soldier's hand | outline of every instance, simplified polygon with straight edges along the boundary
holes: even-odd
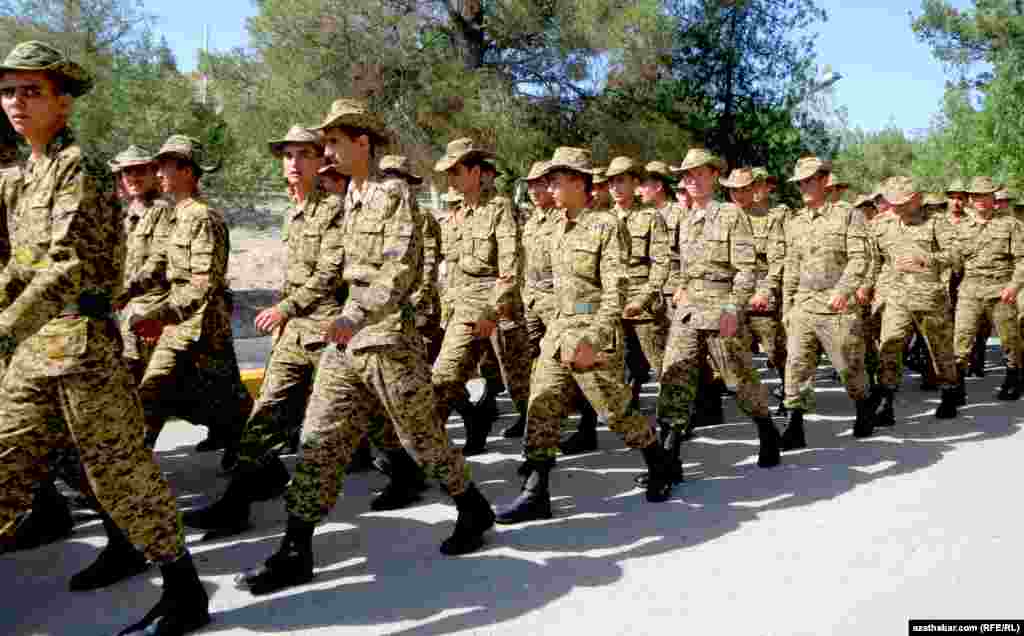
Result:
[[[845,312],[848,307],[848,297],[845,295],[834,295],[830,301],[829,305],[831,309],[837,312]]]
[[[1002,290],[1000,296],[1000,302],[1007,304],[1016,304],[1016,299],[1018,291],[1016,287],[1012,286],[1008,286]]]
[[[751,309],[756,312],[762,312],[767,311],[771,299],[759,294],[752,297],[749,304]]]
[[[593,347],[588,341],[582,341],[577,344],[575,349],[571,365],[574,370],[581,371],[585,371],[593,368],[597,362],[596,355]]]
[[[895,259],[894,263],[897,270],[898,271],[906,273],[921,273],[927,270],[926,265],[921,257],[913,256],[900,256]]]
[[[643,312],[643,308],[640,304],[636,303],[630,303],[625,306],[623,313],[624,317],[629,318],[633,318],[642,314]]]
[[[133,319],[129,325],[133,333],[142,338],[148,343],[158,340],[164,329],[164,325],[161,321],[152,319]]]
[[[340,345],[347,345],[354,335],[354,327],[350,320],[346,318],[341,318],[333,322],[327,324],[324,331],[324,339],[328,342]]]
[[[263,310],[259,313],[254,321],[255,329],[268,334],[272,331],[285,320],[284,314],[276,308],[272,307]]]
[[[495,321],[487,319],[480,319],[475,324],[473,330],[473,335],[478,338],[485,339],[490,338],[497,326]]]
[[[873,294],[873,289],[864,287],[861,287],[856,290],[856,299],[859,304],[864,305],[869,305],[871,302]]]
[[[738,326],[739,322],[737,313],[733,311],[726,311],[721,314],[719,321],[719,334],[721,337],[728,338],[735,337],[738,332]]]

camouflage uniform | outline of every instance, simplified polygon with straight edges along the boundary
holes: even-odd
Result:
[[[690,426],[690,407],[696,396],[702,360],[707,356],[710,342],[720,341],[725,367],[737,376],[737,398],[740,409],[756,418],[769,417],[767,390],[761,385],[759,374],[754,370],[742,313],[755,289],[756,250],[749,220],[742,210],[734,205],[712,202],[703,209],[692,209],[680,229],[681,279],[685,285],[687,303],[678,307],[673,318],[665,359],[657,410],[659,422],[668,424],[676,431],[686,431]],[[739,326],[735,336],[723,337],[719,335],[719,323],[725,312],[739,315]]]
[[[442,327],[441,302],[439,287],[439,271],[442,260],[442,229],[436,217],[427,211],[422,214],[423,221],[422,232],[424,243],[423,266],[423,279],[413,298],[413,302],[416,314],[416,326],[425,344],[428,362],[433,363],[439,353],[444,334]]]
[[[528,337],[534,352],[530,359],[536,358],[539,354],[540,343],[558,311],[554,291],[554,278],[550,248],[550,237],[557,228],[558,210],[536,209],[523,228],[524,278],[522,296],[526,311],[526,321]]]
[[[461,455],[450,445],[442,420],[437,419],[430,374],[420,337],[416,331],[411,296],[422,280],[422,219],[406,183],[396,178],[383,182],[370,179],[360,191],[351,186],[345,200],[343,228],[344,266],[342,278],[350,291],[340,319],[352,324],[355,335],[344,350],[329,346],[321,358],[303,424],[302,457],[286,495],[288,513],[309,523],[319,522],[335,504],[350,457],[367,431],[371,418],[389,418],[403,442],[453,496],[463,493],[468,485],[469,471]]]
[[[862,213],[845,203],[825,203],[817,209],[804,208],[791,217],[786,229],[787,257],[784,270],[783,295],[783,313],[786,322],[788,358],[786,372],[786,408],[802,411],[814,410],[813,384],[820,346],[829,356],[852,400],[859,401],[866,397],[866,378],[864,370],[864,344],[862,314],[854,302],[840,313],[829,306],[832,296],[842,295],[852,299],[855,291],[864,284],[868,273],[867,233]]]
[[[174,209],[175,226],[166,243],[151,259],[154,266],[135,277],[130,295],[146,293],[166,280],[170,282],[170,291],[165,300],[134,315],[143,318],[160,321],[166,325],[156,345],[139,387],[146,415],[147,433],[153,441],[169,417],[181,417],[210,428],[210,438],[235,439],[254,402],[242,382],[233,343],[231,324],[231,301],[226,279],[229,249],[228,229],[221,213],[210,207],[202,198],[188,198],[177,203]]]
[[[666,283],[663,288],[663,293],[667,313],[670,317],[675,310],[673,297],[675,290],[681,285],[680,274],[679,231],[688,213],[679,203],[669,201],[658,210],[665,222],[668,235],[669,255],[669,275]]]
[[[759,345],[767,357],[769,366],[778,370],[779,374],[784,376],[786,365],[786,341],[785,331],[781,318],[781,290],[786,247],[784,230],[785,218],[784,214],[763,210],[746,213],[751,224],[756,254],[755,273],[759,294],[769,299],[769,307],[763,312],[750,312],[747,317],[752,340]]]
[[[14,529],[16,515],[30,507],[32,484],[46,477],[48,454],[54,449],[73,444],[78,448],[92,490],[104,509],[151,561],[170,562],[184,553],[184,539],[173,496],[151,453],[144,447],[142,408],[121,355],[120,336],[110,314],[113,294],[119,285],[122,253],[120,221],[110,205],[101,200],[78,146],[66,128],[51,141],[43,156],[26,164],[11,218],[12,259],[0,275],[0,338],[13,353],[0,392],[0,536],[8,536]]]
[[[871,383],[878,383],[881,362],[880,353],[883,313],[887,294],[893,289],[893,280],[894,270],[888,266],[887,257],[879,248],[879,241],[887,225],[898,219],[885,215],[876,215],[872,220],[867,222],[866,245],[869,265],[864,287],[872,290],[873,296],[870,304],[862,308],[865,349],[865,369]]]

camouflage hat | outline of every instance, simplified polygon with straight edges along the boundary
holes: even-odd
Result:
[[[869,194],[863,194],[856,197],[853,203],[854,208],[859,208],[866,205],[873,205],[876,197],[876,193],[871,193]]]
[[[284,151],[284,147],[289,144],[308,144],[314,146],[321,155],[324,147],[322,139],[318,133],[299,125],[293,125],[282,139],[273,140],[268,142],[268,146],[272,155],[276,157],[281,157]]]
[[[719,182],[723,187],[735,189],[747,187],[755,183],[756,179],[751,168],[735,168],[726,179],[719,179]]]
[[[23,71],[43,71],[51,73],[59,77],[66,92],[74,97],[79,97],[89,92],[93,86],[94,80],[91,74],[84,68],[50,45],[39,41],[26,41],[15,46],[0,65],[0,72]],[[16,84],[16,80],[5,80],[0,86],[10,86]]]
[[[996,192],[995,197],[996,201],[1011,201],[1016,198],[1005,188],[1003,188]]]
[[[762,180],[773,185],[778,183],[778,179],[770,174],[766,167],[754,167],[752,170],[752,174],[755,181],[759,181]]]
[[[884,182],[883,192],[883,196],[891,205],[896,206],[902,205],[912,200],[920,191],[912,178],[904,176],[896,176],[888,179]]]
[[[983,176],[973,178],[965,191],[969,194],[993,194],[1001,189],[1001,185],[997,184],[991,177]]]
[[[722,172],[728,167],[725,162],[705,148],[690,148],[680,166],[670,168],[671,172],[676,174],[683,173],[695,168],[706,165],[710,165]]]
[[[829,177],[826,183],[827,188],[843,189],[847,189],[850,187],[850,183],[844,180],[833,172],[829,173]]]
[[[111,172],[116,174],[125,168],[135,166],[149,165],[153,163],[154,159],[152,155],[137,145],[132,145],[116,155],[112,161],[108,162]]]
[[[387,155],[381,158],[378,169],[382,172],[392,172],[397,173],[413,185],[419,185],[423,183],[423,178],[413,173],[409,160],[406,156],[398,155]]]
[[[597,167],[592,169],[593,180],[593,184],[596,185],[604,184],[608,182],[608,177],[606,176],[606,172],[607,166],[603,166],[601,167]]]
[[[938,192],[930,192],[925,194],[922,205],[926,207],[935,206],[939,206],[944,207],[947,203],[947,199],[944,193]]]
[[[472,139],[465,137],[452,141],[447,145],[445,155],[435,163],[434,170],[437,172],[445,172],[455,166],[459,163],[474,157],[484,159],[493,158],[494,154],[476,145]]]
[[[338,165],[332,162],[325,165],[318,169],[317,173],[320,175],[330,175],[336,178],[350,178],[350,175],[343,173]]]
[[[547,161],[534,162],[525,180],[527,182],[536,180],[543,177],[546,173],[544,172],[548,164]]]
[[[608,179],[624,174],[628,174],[641,178],[644,174],[644,170],[639,163],[629,157],[623,156],[619,156],[612,159],[609,165],[605,170],[605,174]]]
[[[551,159],[547,162],[547,166],[544,172],[545,175],[560,170],[568,170],[588,175],[594,175],[594,170],[591,161],[591,155],[590,151],[582,148],[570,147],[558,147],[554,153]]]
[[[953,180],[953,181],[946,190],[946,195],[957,193],[966,193],[967,189],[962,179],[957,178]]]
[[[318,131],[336,127],[349,127],[364,131],[379,143],[386,143],[390,141],[391,135],[382,118],[376,114],[371,112],[367,104],[360,100],[348,98],[339,98],[332,103],[330,110],[321,124],[313,129]]]
[[[648,177],[661,179],[669,182],[673,184],[677,181],[676,177],[672,174],[669,166],[666,162],[660,161],[652,161],[645,165],[644,169]]]
[[[787,181],[792,182],[798,182],[809,178],[819,173],[831,173],[831,162],[819,158],[815,156],[807,156],[799,159],[795,165],[793,176]]]
[[[184,135],[177,134],[171,136],[167,139],[153,158],[154,162],[170,156],[189,161],[202,174],[216,172],[220,167],[220,161],[206,166],[203,162],[207,159],[205,150],[200,140]]]
[[[441,199],[448,203],[456,203],[461,202],[465,199],[462,194],[454,189],[455,188],[450,187],[447,192],[441,195]]]

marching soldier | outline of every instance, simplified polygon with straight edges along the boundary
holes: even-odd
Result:
[[[551,517],[549,478],[558,449],[560,422],[570,409],[577,386],[599,414],[606,417],[611,429],[624,436],[627,447],[641,449],[650,472],[645,494],[649,502],[663,502],[669,498],[671,489],[668,459],[643,416],[629,409],[629,389],[622,380],[623,358],[621,317],[628,286],[626,229],[613,213],[590,210],[592,169],[589,152],[578,148],[558,147],[543,173],[561,214],[556,220],[556,228],[550,239],[557,312],[541,344],[541,353],[534,366],[524,449],[527,460],[518,472],[525,478],[522,491],[512,504],[499,509],[497,522],[509,524]]]
[[[760,441],[758,465],[766,468],[780,464],[779,434],[770,416],[767,392],[753,366],[744,313],[751,300],[760,311],[767,307],[769,290],[763,283],[759,290],[756,279],[756,249],[749,219],[738,206],[716,202],[713,196],[716,179],[723,186],[748,188],[754,183],[750,170],[735,171],[729,179],[718,179],[725,163],[705,149],[695,148],[689,150],[679,169],[694,204],[680,229],[681,283],[675,294],[677,308],[672,322],[658,402],[657,415],[661,442],[670,452],[674,468],[674,480],[681,481],[683,477],[679,455],[681,439],[689,428],[689,410],[697,391],[701,363],[707,358],[709,341],[719,340],[724,357],[723,364],[738,378],[737,405],[754,419]],[[749,206],[751,191],[747,188],[745,201]]]
[[[111,314],[113,294],[120,284],[121,220],[99,195],[87,162],[67,125],[75,100],[88,92],[94,83],[88,72],[47,44],[35,41],[18,44],[0,65],[0,104],[17,132],[32,148],[16,197],[16,223],[10,227],[13,258],[0,275],[0,348],[9,365],[0,389],[0,542],[6,542],[14,532],[16,515],[30,505],[32,484],[46,477],[49,452],[70,443],[76,446],[93,491],[103,509],[149,559],[159,564],[164,582],[161,600],[142,620],[122,631],[121,635],[179,636],[209,623],[208,598],[187,550],[173,495],[150,451],[145,448],[143,414],[129,373],[120,354],[120,338]]]
[[[957,226],[957,250],[963,261],[964,277],[959,287],[955,323],[955,338],[957,361],[961,374],[958,400],[962,405],[966,400],[964,379],[980,322],[985,318],[992,323],[999,336],[1007,364],[1006,376],[996,396],[1000,400],[1018,400],[1021,394],[1020,380],[1021,348],[1016,312],[1016,296],[1024,284],[1024,226],[1011,215],[997,215],[995,209],[995,193],[1000,189],[990,177],[974,177],[967,190],[974,215],[963,220]]]
[[[946,191],[948,212],[946,219],[956,235],[960,222],[974,215],[968,205],[968,198],[967,189],[962,179],[955,179]],[[967,372],[967,376],[985,377],[985,359],[987,347],[987,341],[991,333],[991,325],[987,320],[983,320],[973,345]],[[958,304],[958,291],[963,278],[962,262],[958,269],[951,271],[949,284],[951,289],[949,293],[951,306],[954,310]]]
[[[874,388],[877,383],[880,362],[879,357],[879,349],[881,334],[883,300],[881,300],[884,286],[878,284],[879,277],[883,272],[883,260],[877,244],[879,228],[888,217],[879,216],[873,194],[859,196],[852,205],[863,214],[867,228],[866,239],[868,254],[868,273],[863,284],[856,292],[856,300],[861,306],[865,347],[865,368],[869,387]]]
[[[946,226],[938,217],[926,218],[922,206],[923,198],[912,180],[906,177],[893,177],[887,181],[883,194],[899,218],[880,225],[877,246],[891,272],[891,289],[887,293],[882,321],[879,381],[882,403],[875,421],[876,426],[891,426],[895,424],[894,395],[902,381],[904,345],[915,330],[920,333],[927,347],[927,364],[934,367],[942,398],[934,417],[941,419],[954,418],[957,413],[957,376],[947,295],[942,276],[943,271],[952,266],[956,257],[953,239]]]
[[[236,582],[256,596],[310,581],[313,576],[312,538],[317,524],[328,514],[339,496],[341,485],[339,466],[345,467],[374,417],[389,417],[401,439],[454,499],[459,513],[454,533],[440,545],[443,554],[464,554],[478,549],[494,518],[490,505],[469,479],[469,471],[461,455],[450,444],[442,421],[437,416],[429,369],[413,315],[411,298],[422,280],[422,220],[406,183],[398,178],[381,181],[371,177],[374,150],[391,137],[382,120],[357,99],[337,99],[321,126],[327,158],[337,163],[341,172],[352,175],[344,204],[342,238],[343,281],[349,292],[340,317],[326,327],[325,339],[342,347],[327,347],[321,358],[303,424],[301,458],[285,496],[288,518],[286,532],[278,551],[260,567],[240,575]]]
[[[855,292],[864,285],[868,271],[868,252],[865,223],[861,213],[847,204],[828,202],[826,187],[831,164],[816,157],[805,157],[798,161],[790,181],[799,184],[805,206],[791,217],[786,228],[786,258],[783,289],[783,313],[788,337],[785,405],[790,412],[789,423],[782,440],[782,450],[806,447],[803,420],[804,413],[813,408],[813,382],[820,347],[826,351],[856,408],[854,437],[869,437],[873,431],[873,405],[869,399],[864,364],[864,339],[862,316],[856,307]]]

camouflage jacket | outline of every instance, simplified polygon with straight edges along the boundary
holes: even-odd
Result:
[[[447,265],[447,279],[446,300],[452,304],[451,320],[472,324],[481,319],[497,319],[499,306],[513,307],[518,299],[518,284],[521,267],[518,240],[518,230],[509,199],[502,197],[483,197],[475,207],[464,204],[449,216],[445,230],[445,257]]]
[[[412,299],[416,314],[416,323],[418,327],[426,326],[430,321],[438,319],[442,312],[439,288],[440,267],[443,260],[442,253],[442,229],[440,223],[432,213],[422,212],[422,224],[421,231],[423,238],[423,278]]]
[[[282,238],[287,247],[286,269],[282,289],[283,298],[275,307],[288,319],[285,329],[294,334],[301,346],[313,346],[323,343],[324,325],[340,317],[345,298],[345,290],[341,282],[344,252],[342,241],[343,202],[338,196],[317,190],[309,194],[301,204],[293,203],[287,213]]]
[[[691,210],[680,229],[681,277],[686,290],[686,303],[677,307],[674,320],[688,322],[693,329],[718,330],[721,317],[724,311],[736,312],[744,309],[755,290],[755,273],[756,253],[750,222],[746,214],[735,205],[712,202],[704,208]]]
[[[873,304],[876,310],[884,303],[884,297],[886,292],[892,289],[893,281],[892,276],[894,272],[892,268],[886,267],[886,255],[880,251],[879,244],[880,237],[885,231],[885,226],[897,219],[885,215],[885,217],[877,216],[870,221],[866,221],[866,244],[868,264],[868,272],[862,287],[873,290],[874,297]]]
[[[768,313],[775,313],[780,307],[783,274],[786,250],[784,229],[786,212],[765,210],[759,211],[754,210],[746,212],[752,228],[756,255],[755,271],[756,283],[756,293],[769,299]]]
[[[629,282],[627,296],[627,304],[636,304],[643,308],[643,313],[630,319],[635,320],[652,319],[663,311],[663,292],[669,277],[671,265],[667,226],[663,217],[655,208],[633,208],[628,210],[616,207],[615,212],[626,227],[630,243],[629,260]]]
[[[688,212],[677,202],[669,201],[658,210],[664,220],[668,234],[670,269],[668,279],[663,289],[664,295],[671,297],[681,283],[680,274],[679,229]]]
[[[954,265],[956,259],[953,238],[939,219],[935,217],[926,220],[922,217],[908,224],[898,218],[884,220],[878,224],[873,242],[884,260],[887,274],[884,278],[884,293],[878,301],[915,311],[933,311],[947,308],[948,288],[943,279],[943,272]],[[923,257],[928,271],[917,273],[899,272],[895,266],[895,260],[903,256],[914,256]]]
[[[1024,225],[1011,215],[1002,215],[985,222],[976,216],[961,221],[957,226],[956,241],[957,256],[963,261],[964,275],[959,294],[975,298],[992,298],[999,297],[1003,288],[1012,285],[1019,289],[1024,288]]]
[[[361,191],[351,185],[345,197],[343,229],[344,260],[343,281],[348,287],[348,296],[341,316],[353,325],[355,334],[348,345],[349,350],[356,351],[374,347],[385,347],[409,343],[415,328],[412,297],[423,279],[423,254],[422,219],[415,199],[406,183],[398,179],[378,181],[371,178],[364,183]]]
[[[221,213],[211,207],[201,198],[188,198],[177,203],[174,209],[175,223],[165,245],[157,251],[133,281],[132,290],[147,291],[163,283],[163,277],[171,286],[165,301],[144,312],[140,316],[159,320],[167,325],[160,341],[175,350],[189,350],[202,341],[204,348],[221,348],[231,341],[231,310],[227,287],[227,268],[230,249],[228,229]]]
[[[122,289],[126,292],[132,289],[134,280],[139,276],[146,276],[147,267],[151,265],[154,254],[159,251],[166,245],[175,226],[175,214],[170,205],[162,199],[156,198],[143,203],[139,202],[129,207],[125,216],[126,246]],[[169,282],[162,276],[153,280],[153,285],[144,293],[131,297],[126,294],[122,295],[121,302],[129,301],[138,306],[163,300],[170,288]]]
[[[573,221],[567,220],[563,212],[552,218],[553,228],[550,239],[556,310],[554,323],[549,326],[545,340],[557,344],[555,351],[545,348],[552,355],[564,348],[570,355],[580,341],[587,341],[598,351],[617,348],[618,344],[621,316],[625,301],[628,284],[628,235],[623,225],[612,212],[581,210]]]
[[[0,170],[0,267],[5,266],[10,259],[10,234],[8,228],[8,216],[14,212],[17,199],[16,195],[20,188],[22,175],[20,167],[9,167]]]
[[[557,220],[561,213],[557,210],[536,208],[523,228],[522,237],[524,264],[523,300],[528,306],[535,295],[549,295],[554,293],[554,279],[550,240],[557,227]]]
[[[791,216],[786,228],[786,260],[783,278],[783,313],[797,307],[812,313],[829,314],[837,313],[829,306],[833,296],[842,295],[850,299],[857,289],[865,283],[869,272],[867,238],[867,232],[862,212],[845,203],[827,203],[815,210],[804,208]],[[846,309],[852,311],[854,303]]]
[[[56,135],[39,158],[26,161],[20,182],[14,183],[8,213],[11,257],[0,277],[0,334],[9,344],[17,345],[10,367],[27,376],[57,376],[107,369],[120,354],[120,339],[109,320],[113,295],[120,284],[120,268],[123,258],[122,232],[119,213],[98,192],[95,174],[86,167],[87,161],[67,128]]]

